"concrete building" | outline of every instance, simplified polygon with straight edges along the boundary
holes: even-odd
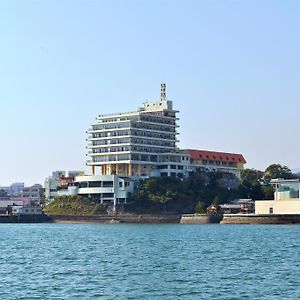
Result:
[[[156,102],[145,102],[137,111],[104,115],[100,115],[96,118],[97,122],[88,130],[88,154],[90,158],[87,163],[92,168],[92,174],[148,177],[151,176],[173,176],[184,177],[183,166],[179,150],[176,145],[178,141],[176,128],[179,126],[176,123],[178,119],[176,115],[178,111],[173,108],[173,102],[166,99],[166,84],[161,84],[160,100]]]
[[[76,177],[76,184],[78,188],[78,195],[85,196],[92,198],[102,203],[112,203],[115,205],[119,203],[126,203],[127,201],[128,195],[134,191],[134,180],[129,177],[123,177],[116,175],[94,175],[90,176],[80,176]]]
[[[73,184],[75,180],[75,177],[78,176],[82,175],[85,173],[82,171],[54,171],[51,176],[47,177],[44,184],[45,194],[45,199],[49,201],[53,200],[55,196],[59,195],[58,194],[58,191],[68,189],[68,185],[69,186]]]
[[[300,189],[300,184],[299,179],[287,180],[279,179],[270,180],[275,189],[274,196],[274,200],[259,200],[255,201],[255,213],[258,214],[300,214],[300,197],[299,193]]]
[[[8,194],[6,190],[2,189],[0,189],[0,201],[6,201],[10,200],[10,196]]]
[[[246,163],[246,161],[242,154],[229,153],[203,150],[187,149],[183,149],[179,151],[182,154],[188,155],[190,165],[190,169],[194,170],[198,169],[206,171],[219,171],[233,174],[240,179],[241,174],[241,170],[243,170]]]
[[[24,201],[26,201],[29,203],[38,205],[43,202],[44,198],[44,191],[43,186],[39,184],[35,184],[35,185],[28,187],[24,187],[23,191],[21,194],[22,197]]]

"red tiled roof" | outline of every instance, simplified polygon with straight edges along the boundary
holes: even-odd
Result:
[[[209,160],[216,161],[233,162],[246,164],[246,161],[242,154],[238,154],[221,152],[209,151],[205,150],[201,150],[187,149],[186,151],[190,154],[191,158],[197,160]]]

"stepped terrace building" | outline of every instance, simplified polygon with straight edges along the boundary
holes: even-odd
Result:
[[[151,176],[171,176],[184,177],[184,164],[182,162],[182,157],[176,145],[177,141],[177,111],[173,109],[173,102],[166,99],[166,84],[161,84],[160,102],[146,102],[137,111],[105,115],[101,115],[96,118],[97,123],[92,125],[88,132],[88,146],[90,159],[87,164],[91,166],[92,170],[92,174],[130,176],[146,177]]]

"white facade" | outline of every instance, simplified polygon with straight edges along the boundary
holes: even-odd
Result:
[[[33,207],[27,206],[23,207],[17,206],[13,206],[12,209],[12,214],[15,215],[41,215],[42,213],[42,209],[39,207]]]
[[[134,180],[128,177],[123,177],[115,175],[93,175],[89,176],[80,176],[76,177],[76,184],[78,189],[77,191],[78,195],[87,196],[93,198],[103,204],[105,202],[113,202],[114,206],[118,203],[126,203],[127,201],[128,195],[134,191]]]
[[[274,200],[259,200],[255,201],[255,213],[258,214],[300,214],[300,196],[299,198],[300,184],[299,179],[291,180],[273,179],[275,180],[271,180],[271,184],[275,187]]]
[[[137,111],[105,115],[101,115],[97,117],[97,123],[92,125],[88,132],[88,154],[90,158],[87,163],[92,169],[92,174],[130,176],[138,176],[142,177],[157,176],[176,176],[183,177],[183,165],[181,162],[181,156],[176,145],[178,141],[176,137],[178,133],[176,129],[178,127],[176,114],[178,111],[174,110],[172,101],[166,100],[166,85],[162,83],[160,101],[154,102],[145,102]]]

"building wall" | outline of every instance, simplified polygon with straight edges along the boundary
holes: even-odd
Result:
[[[259,200],[255,201],[255,213],[258,214],[272,214],[272,208],[273,210],[273,214],[300,214],[300,199],[296,198],[298,199],[277,200]]]

